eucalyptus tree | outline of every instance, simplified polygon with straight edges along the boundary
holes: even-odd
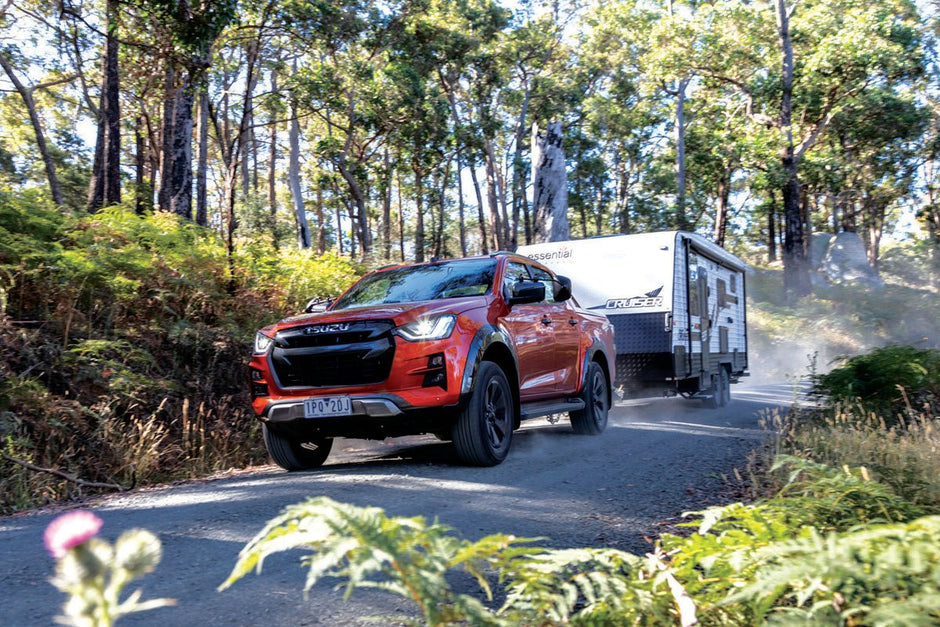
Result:
[[[776,130],[778,138],[775,156],[786,175],[780,190],[786,230],[784,250],[785,283],[788,294],[804,294],[809,287],[805,256],[799,173],[801,161],[825,133],[836,115],[877,85],[909,81],[922,72],[922,53],[916,27],[918,19],[915,5],[907,0],[891,0],[861,4],[852,0],[817,0],[808,3],[768,2],[742,3],[734,0],[701,4],[677,40],[683,43],[662,58],[673,58],[675,67],[691,69],[701,76],[734,87],[740,98],[740,110],[752,123]]]
[[[192,160],[193,108],[197,86],[210,66],[212,46],[225,27],[235,19],[236,0],[204,0],[197,4],[184,0],[130,0],[131,4],[163,32],[158,45],[159,56],[165,61],[164,92],[164,103],[162,120],[161,175],[158,200],[161,209],[192,219]]]
[[[48,8],[40,7],[15,7],[12,2],[6,2],[0,11],[0,25],[3,35],[0,41],[0,65],[14,91],[22,101],[31,127],[35,144],[43,164],[46,181],[52,201],[59,207],[64,206],[64,198],[55,160],[54,149],[48,140],[45,125],[36,102],[35,92],[63,83],[62,75],[32,84],[26,70],[36,65],[36,60],[30,58],[22,50],[21,43],[31,43],[35,45],[36,41],[29,42],[29,37],[23,37],[22,33],[33,33],[34,39],[37,34],[35,26],[50,19],[45,14]],[[56,34],[57,29],[53,24],[49,30]],[[18,38],[13,33],[21,33]]]
[[[592,82],[593,88],[580,106],[585,120],[585,132],[603,148],[603,158],[608,165],[611,203],[610,218],[612,230],[624,233],[646,228],[663,228],[677,224],[663,200],[667,191],[675,188],[674,183],[663,179],[660,158],[666,139],[662,131],[669,126],[670,110],[662,96],[662,81],[652,79],[647,63],[649,43],[645,36],[654,26],[659,14],[644,5],[628,2],[601,3],[585,15],[577,46],[578,67],[594,67],[597,74],[582,82]]]
[[[93,211],[101,207],[118,204],[121,200],[121,170],[120,166],[121,150],[120,82],[118,56],[119,42],[118,38],[119,12],[118,0],[106,0],[104,16],[105,28],[103,50],[99,105],[97,109],[97,133],[93,167],[88,199],[88,210]]]
[[[487,253],[489,248],[481,189],[475,165],[476,155],[482,152],[479,129],[467,121],[474,114],[469,110],[468,93],[469,83],[475,74],[488,76],[497,71],[497,60],[494,51],[495,43],[509,24],[509,12],[491,0],[448,0],[434,3],[428,11],[417,16],[426,22],[426,30],[434,29],[433,46],[430,51],[435,72],[449,108],[457,168],[460,245],[462,254],[467,255],[467,238],[464,229],[465,219],[463,209],[462,171],[464,164],[468,165],[477,201],[478,222],[482,252]]]

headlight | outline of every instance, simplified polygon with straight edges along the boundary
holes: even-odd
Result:
[[[456,319],[456,315],[452,314],[446,314],[427,318],[423,318],[396,328],[393,332],[408,341],[414,342],[436,340],[447,338],[451,333],[455,325]]]
[[[254,343],[254,354],[262,354],[266,353],[275,340],[259,332],[256,335]]]

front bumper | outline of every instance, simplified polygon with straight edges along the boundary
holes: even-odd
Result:
[[[401,415],[410,408],[407,403],[398,397],[390,395],[351,398],[352,415],[339,417],[339,419],[370,418],[392,418]],[[304,398],[290,400],[274,401],[267,404],[260,418],[273,423],[301,420],[306,420],[304,410]]]

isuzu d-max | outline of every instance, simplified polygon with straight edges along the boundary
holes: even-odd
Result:
[[[293,316],[258,331],[250,366],[252,406],[263,423],[264,442],[273,460],[288,471],[318,467],[328,458],[334,437],[381,438],[427,432],[452,442],[459,461],[470,465],[491,466],[504,461],[521,420],[566,412],[576,433],[599,434],[606,428],[615,364],[612,326],[604,316],[580,308],[571,296],[571,282],[529,258],[507,252],[485,256],[382,268],[364,276],[322,312]]]

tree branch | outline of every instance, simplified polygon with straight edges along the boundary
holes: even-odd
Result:
[[[119,491],[127,491],[133,488],[133,483],[129,488],[118,484],[87,481],[78,478],[56,469],[41,467],[9,455],[4,452],[0,452],[0,454],[6,460],[21,466],[31,471],[50,474],[85,487],[112,489]]]

